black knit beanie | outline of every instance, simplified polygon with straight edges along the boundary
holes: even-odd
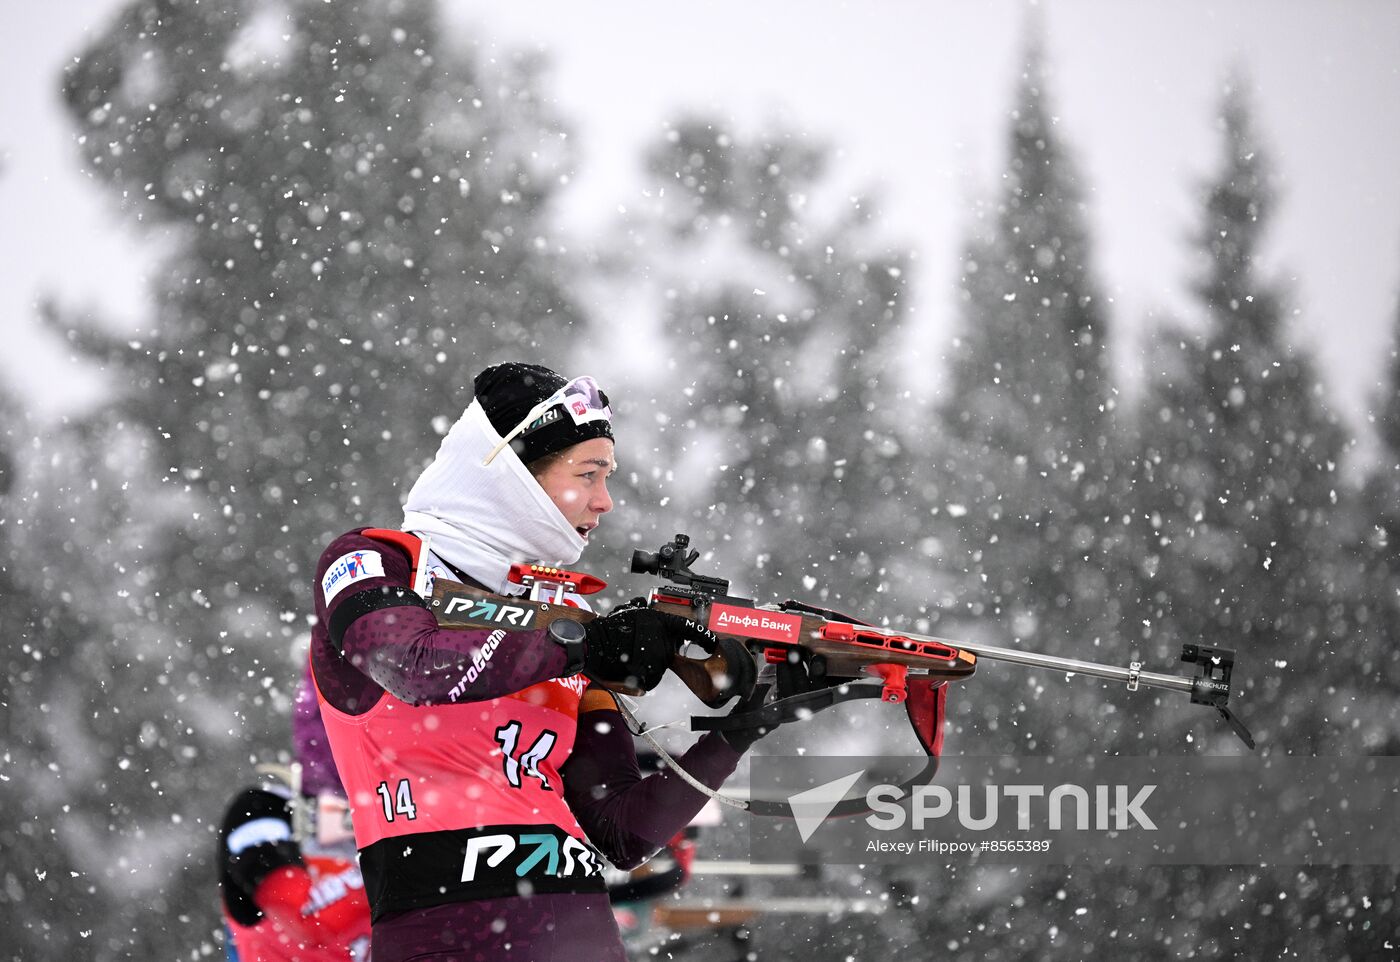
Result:
[[[530,413],[531,409],[564,386],[567,380],[546,367],[516,362],[509,362],[490,367],[479,373],[474,380],[474,393],[497,433],[503,436],[511,431]],[[550,408],[509,443],[525,465],[578,443],[596,438],[613,438],[610,420],[600,419],[577,424],[560,402]],[[604,404],[608,403],[607,395],[600,392]]]

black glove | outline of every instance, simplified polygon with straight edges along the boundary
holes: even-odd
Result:
[[[596,681],[619,682],[647,691],[656,687],[682,646],[693,631],[692,623],[678,615],[656,612],[639,599],[602,617],[593,619],[585,626],[586,634],[585,674]]]
[[[743,753],[764,736],[777,729],[785,717],[791,722],[794,710],[790,705],[785,709],[765,704],[772,683],[763,679],[755,686],[750,694],[741,700],[727,713],[726,717],[738,718],[750,713],[768,720],[762,721],[756,719],[746,726],[729,729],[720,729],[720,734],[736,751]],[[804,702],[795,709],[797,719],[805,719],[831,706],[835,702],[817,693],[830,689],[815,688],[799,697]]]
[[[739,753],[744,753],[757,741],[776,727],[758,724],[751,727],[721,731],[719,735]],[[739,716],[762,708],[770,687],[768,683],[760,683],[744,698],[739,701],[727,714],[731,716]]]

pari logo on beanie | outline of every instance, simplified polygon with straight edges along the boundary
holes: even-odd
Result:
[[[503,437],[516,430],[540,404],[555,395],[560,395],[559,402],[536,414],[509,443],[525,465],[547,455],[595,438],[613,438],[607,395],[597,388],[590,377],[569,381],[550,369],[539,365],[510,362],[484,369],[474,380],[475,396],[495,430]]]

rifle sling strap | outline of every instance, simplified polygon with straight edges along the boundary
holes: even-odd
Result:
[[[338,654],[343,654],[344,634],[355,621],[371,612],[391,607],[412,606],[428,609],[428,603],[411,589],[399,586],[386,586],[381,588],[363,590],[343,600],[332,614],[327,625],[330,642]]]
[[[881,697],[884,685],[843,683],[832,687],[789,696],[756,710],[733,716],[691,717],[691,729],[702,731],[721,731],[759,726],[771,729],[786,722],[807,719],[815,711],[844,701]],[[628,708],[627,699],[618,697],[619,710],[632,733],[646,740],[675,773],[698,791],[721,803],[761,816],[793,818],[790,802],[787,798],[768,798],[751,795],[745,799],[730,797],[703,784],[673,758],[648,727],[642,724]],[[862,794],[840,800],[830,811],[829,818],[863,815],[871,810]],[[902,788],[930,782],[938,770],[938,758],[930,754],[918,771],[900,784]]]
[[[691,726],[694,731],[729,731],[755,729],[774,729],[781,725],[810,718],[815,712],[837,704],[858,699],[882,697],[883,685],[877,684],[843,683],[829,687],[781,698],[752,711],[732,715],[692,717]]]

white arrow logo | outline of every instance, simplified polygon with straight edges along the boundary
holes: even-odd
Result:
[[[854,773],[789,797],[789,804],[802,841],[806,843],[835,806],[866,771],[862,769]]]

